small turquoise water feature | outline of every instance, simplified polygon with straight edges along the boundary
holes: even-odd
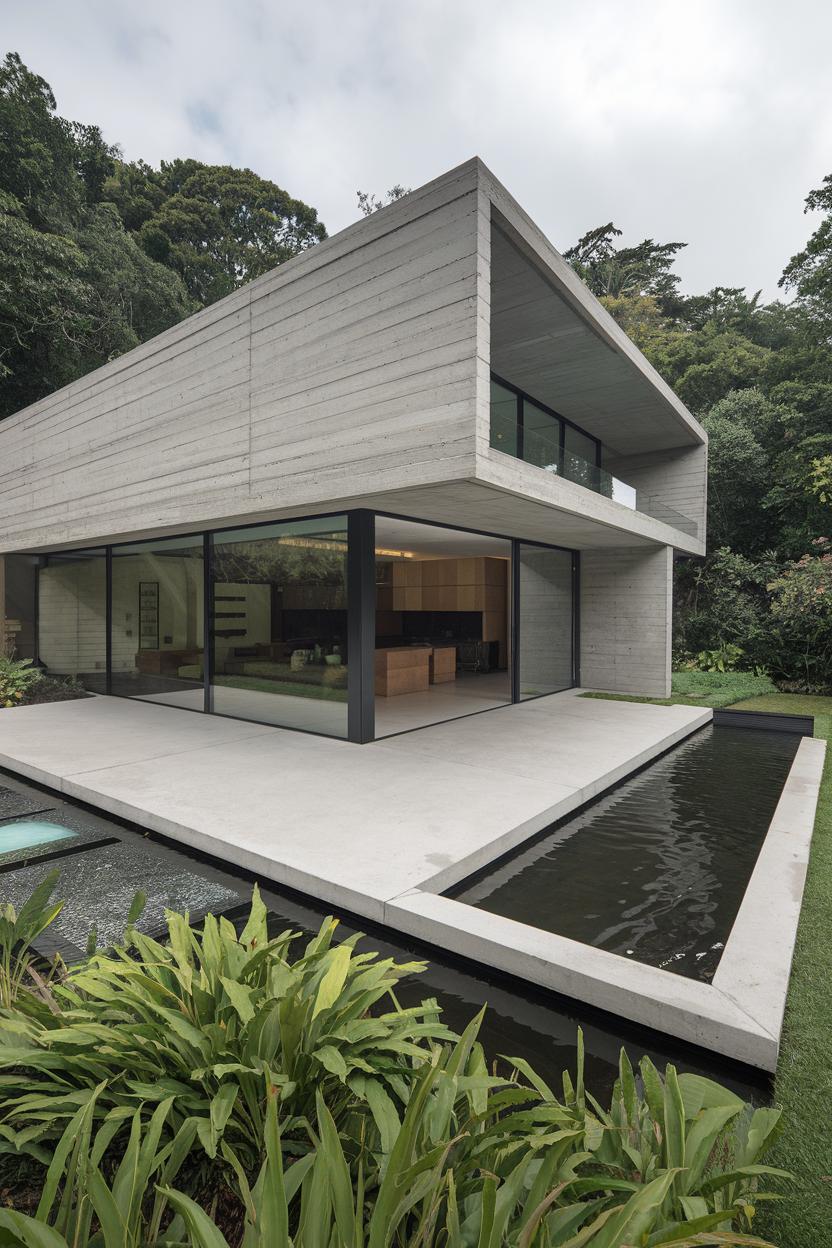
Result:
[[[41,846],[45,844],[72,838],[76,835],[72,830],[57,824],[43,821],[28,820],[0,825],[0,855]]]

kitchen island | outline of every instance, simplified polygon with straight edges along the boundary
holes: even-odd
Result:
[[[399,646],[378,646],[375,651],[375,693],[384,697],[426,690],[430,685],[450,682],[456,680],[457,648],[454,644],[442,643],[434,645],[428,642]]]

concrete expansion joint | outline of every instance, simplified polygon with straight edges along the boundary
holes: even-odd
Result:
[[[140,761],[144,762],[151,762],[160,760],[174,758],[197,753],[203,750],[214,748],[224,742],[211,741],[196,745],[192,745],[183,750],[169,750],[157,755],[148,755]],[[115,768],[112,763],[99,768],[90,768],[76,772],[66,773],[65,779],[70,780],[85,776],[94,775],[100,771],[110,772]],[[262,738],[262,732],[245,734],[231,739],[235,742]]]

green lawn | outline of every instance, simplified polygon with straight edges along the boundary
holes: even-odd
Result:
[[[657,699],[626,694],[590,692],[580,695],[587,698],[628,701],[661,705],[684,704],[711,707],[726,707],[740,700],[762,695],[775,693],[775,686],[768,677],[738,672],[721,673],[717,672],[682,671],[673,673],[671,698]]]
[[[780,1203],[771,1204],[757,1232],[783,1248],[832,1248],[832,1113],[829,1108],[832,1091],[832,745],[825,767],[784,1023],[779,1063],[774,1086],[774,1100],[783,1110],[783,1129],[774,1151],[765,1161],[795,1173],[796,1183]],[[832,697],[778,694],[767,679],[742,674],[682,672],[673,675],[673,696],[663,700],[599,694],[584,695],[667,705],[678,703],[815,716],[815,736],[832,740]],[[754,689],[754,681],[768,688]]]
[[[826,1248],[832,1244],[832,1114],[828,1103],[832,1087],[832,749],[830,745],[825,768],[792,973],[774,1093],[775,1102],[784,1109],[784,1130],[769,1161],[793,1172],[798,1177],[795,1193],[770,1208],[759,1232],[784,1248]],[[832,738],[832,697],[774,694],[739,701],[734,708],[811,715],[815,716],[815,737]]]

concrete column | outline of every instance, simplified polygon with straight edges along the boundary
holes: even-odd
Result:
[[[673,560],[671,547],[622,547],[581,551],[580,653],[581,665],[580,684],[586,688],[632,693],[654,697],[668,697],[670,692],[672,632],[672,580]]]

